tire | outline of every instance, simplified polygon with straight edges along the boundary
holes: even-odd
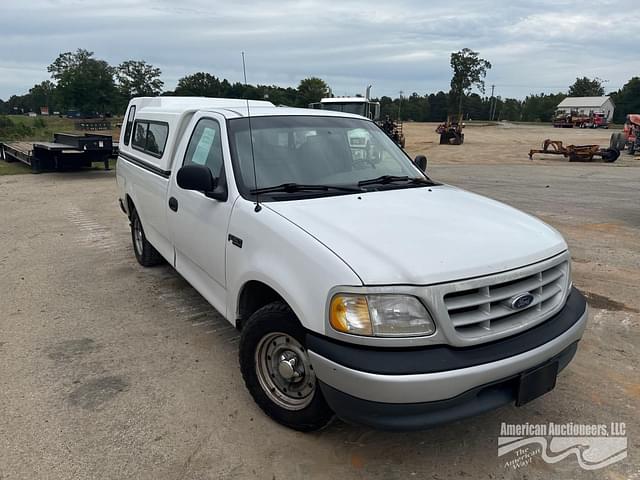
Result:
[[[607,163],[611,163],[616,161],[618,158],[620,154],[619,150],[615,149],[605,149],[602,154],[603,161]]]
[[[616,148],[618,147],[619,139],[619,133],[612,133],[610,137],[610,143],[609,148]]]
[[[619,151],[623,151],[624,150],[627,143],[627,139],[625,135],[622,133],[618,133],[618,143],[616,147]]]
[[[159,253],[151,244],[147,239],[138,214],[136,209],[134,208],[131,215],[131,231],[133,247],[137,261],[144,267],[149,267],[157,265],[163,262],[162,256]]]
[[[323,396],[310,363],[305,345],[305,331],[288,305],[281,301],[276,301],[261,308],[254,313],[243,327],[240,341],[239,356],[241,371],[247,388],[258,406],[270,417],[277,422],[290,428],[305,432],[317,430],[326,426],[334,416]]]

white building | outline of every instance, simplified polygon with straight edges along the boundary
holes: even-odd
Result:
[[[588,115],[592,112],[601,112],[605,113],[608,121],[611,121],[613,116],[615,107],[613,102],[609,96],[604,96],[600,97],[568,97],[558,104],[557,110],[569,114],[572,112]]]

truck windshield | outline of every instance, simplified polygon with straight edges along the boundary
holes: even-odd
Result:
[[[253,149],[250,139],[248,119],[242,118],[229,120],[229,137],[236,181],[241,194],[248,199],[256,188],[262,190],[284,185],[288,187],[270,195],[276,199],[293,194],[300,196],[312,191],[314,195],[337,195],[372,189],[409,188],[431,184],[425,176],[393,142],[373,122],[357,119],[322,116],[271,116],[251,118]],[[308,186],[327,186],[332,188],[315,189]],[[255,180],[253,166],[252,149],[255,160]],[[294,187],[290,185],[306,185],[306,189]]]

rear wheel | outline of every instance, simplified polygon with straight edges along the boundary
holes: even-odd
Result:
[[[265,413],[279,423],[299,431],[311,431],[319,429],[327,425],[334,416],[322,395],[304,343],[305,332],[292,311],[284,302],[278,301],[261,308],[250,317],[242,331],[239,355],[242,374],[247,388],[256,402]]]
[[[619,151],[625,150],[623,149],[625,148],[627,141],[627,139],[624,133],[618,133],[618,143],[616,147]]]
[[[157,265],[162,262],[162,257],[152,245],[148,242],[139,216],[137,210],[133,209],[131,216],[131,232],[134,251],[137,261],[143,266],[148,267]]]

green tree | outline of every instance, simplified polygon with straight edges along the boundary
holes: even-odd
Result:
[[[29,94],[20,96],[16,95],[12,95],[7,102],[7,109],[10,114],[19,114],[29,112],[31,108]]]
[[[522,102],[519,100],[511,98],[504,99],[504,100],[499,97],[497,98],[496,113],[498,120],[505,120],[516,121],[521,119],[522,113]]]
[[[451,53],[450,63],[453,73],[451,81],[451,94],[458,104],[458,114],[462,113],[463,101],[464,96],[469,94],[474,86],[477,87],[480,92],[484,93],[484,79],[488,70],[492,67],[491,63],[484,59],[480,58],[478,53],[464,47],[461,51]]]
[[[605,91],[601,79],[598,78],[590,79],[586,76],[581,78],[577,78],[573,85],[570,86],[568,92],[569,96],[574,97],[603,96]]]
[[[60,54],[48,69],[56,83],[56,88],[60,95],[62,105],[66,108],[74,108],[88,114],[109,111],[114,105],[114,101],[117,97],[117,92],[114,80],[114,69],[105,61],[93,58],[93,53],[83,49],[79,49],[75,52],[67,52]]]
[[[295,106],[296,98],[298,93],[296,89],[290,87],[286,88],[275,86],[266,87],[265,93],[267,96],[265,99],[277,105]]]
[[[446,120],[447,115],[449,107],[449,95],[442,91],[440,91],[435,94],[429,94],[430,113],[429,120],[434,121],[440,122]]]
[[[522,107],[522,118],[524,121],[545,122],[552,122],[557,106],[567,95],[563,93],[551,94],[542,93],[538,95],[530,95],[525,98]]]
[[[230,87],[223,88],[223,84],[217,77],[205,72],[198,72],[179,79],[174,94],[180,96],[193,96],[216,97],[225,97]]]
[[[614,120],[618,123],[624,123],[627,114],[634,113],[640,113],[640,77],[633,77],[619,90],[612,95],[612,98],[616,107],[614,116]]]
[[[156,96],[160,94],[164,85],[163,81],[160,79],[161,71],[160,69],[142,60],[128,60],[121,63],[117,68],[115,72],[119,91],[124,98],[128,100],[133,97],[138,96]]]
[[[40,107],[49,107],[51,114],[55,108],[56,96],[56,88],[54,83],[48,80],[35,85],[29,90],[31,111],[39,112]]]
[[[297,104],[301,106],[307,106],[311,103],[318,102],[323,98],[331,96],[331,90],[325,81],[317,77],[310,77],[302,80],[298,87],[298,100]]]

